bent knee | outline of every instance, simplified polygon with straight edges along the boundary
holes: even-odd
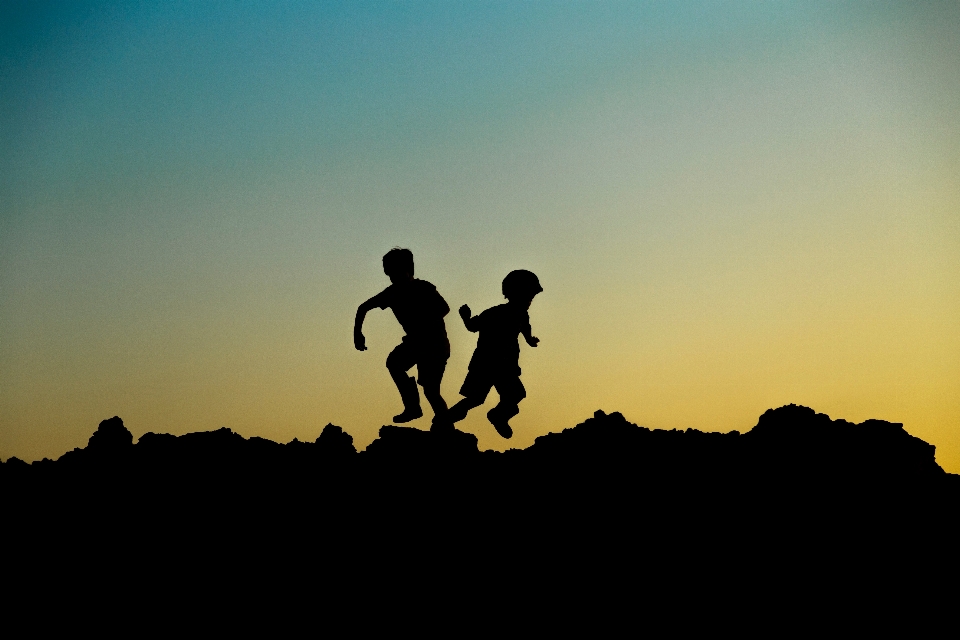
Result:
[[[526,397],[526,392],[524,388],[519,385],[515,387],[511,385],[510,388],[504,389],[501,395],[501,401],[505,404],[517,404]]]
[[[430,398],[437,398],[441,397],[440,384],[432,384],[428,381],[426,385],[421,381],[418,380],[418,383],[423,389],[424,396]]]
[[[392,371],[404,372],[410,367],[404,367],[403,364],[402,358],[397,355],[397,354],[393,352],[388,355],[386,362],[386,367]]]

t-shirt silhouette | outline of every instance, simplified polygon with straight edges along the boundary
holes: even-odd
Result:
[[[406,334],[404,342],[413,342],[416,346],[430,347],[444,347],[449,353],[449,344],[445,328],[444,317],[449,311],[449,307],[434,285],[424,280],[414,279],[410,281],[392,284],[371,299],[372,303],[381,309],[391,309]]]
[[[528,311],[515,305],[503,304],[487,309],[474,318],[471,324],[479,331],[477,346],[469,365],[470,370],[484,369],[495,370],[500,373],[519,375],[520,371],[518,364],[520,350],[518,338],[521,333],[529,334],[531,331]]]

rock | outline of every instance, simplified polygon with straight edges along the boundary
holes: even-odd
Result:
[[[315,441],[316,446],[319,447],[321,455],[328,456],[349,456],[357,453],[352,436],[344,431],[341,427],[328,423],[323,429],[321,433]]]
[[[90,438],[87,447],[89,451],[100,454],[110,454],[121,453],[133,446],[133,437],[130,431],[125,427],[121,418],[115,416],[101,422],[98,428]]]

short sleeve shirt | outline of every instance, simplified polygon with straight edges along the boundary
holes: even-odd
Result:
[[[404,339],[426,346],[436,346],[445,345],[450,350],[445,327],[444,318],[449,311],[449,307],[434,285],[424,280],[415,279],[408,282],[392,284],[374,297],[370,302],[382,309],[391,309],[407,335]]]
[[[501,369],[509,369],[518,368],[520,347],[518,338],[521,334],[530,332],[529,311],[509,304],[504,304],[485,310],[473,320],[479,331],[479,336],[477,346],[469,366],[471,370],[490,367]]]

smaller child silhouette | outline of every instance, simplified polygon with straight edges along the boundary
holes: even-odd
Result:
[[[499,404],[487,413],[487,418],[502,437],[511,438],[513,433],[508,420],[519,413],[518,403],[527,395],[520,378],[518,335],[522,335],[529,346],[536,347],[540,339],[532,336],[528,310],[534,297],[543,290],[536,275],[526,270],[517,270],[509,273],[503,280],[502,291],[508,302],[488,309],[474,317],[468,305],[461,306],[459,312],[467,329],[472,332],[479,332],[478,343],[468,368],[468,373],[459,393],[465,398],[449,409],[446,418],[452,424],[465,418],[470,409],[483,404],[491,388],[495,387],[499,396]]]

